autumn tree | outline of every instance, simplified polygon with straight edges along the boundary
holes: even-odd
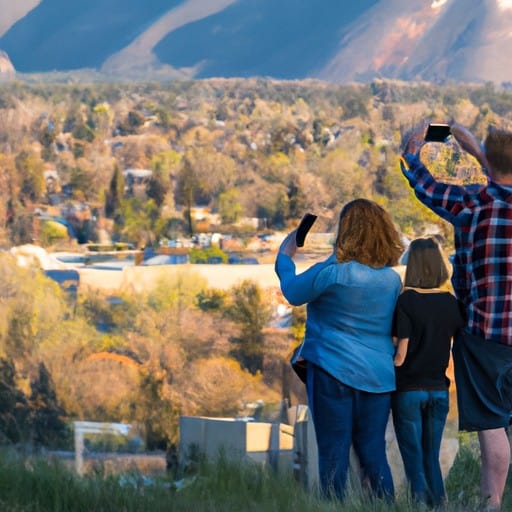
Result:
[[[36,153],[26,150],[22,150],[15,159],[15,163],[16,169],[19,175],[20,185],[20,196],[22,203],[26,204],[28,202],[34,203],[40,199],[43,195],[45,190],[45,186],[43,172],[43,162],[40,157]]]
[[[239,362],[225,357],[211,357],[207,359],[198,359],[186,370],[186,377],[189,384],[184,390],[184,411],[189,414],[218,417],[233,417],[239,415],[247,403],[262,399],[270,401],[277,401],[279,395],[263,385],[261,375],[253,375],[249,371],[242,369]]]

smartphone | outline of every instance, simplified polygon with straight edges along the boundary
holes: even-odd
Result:
[[[305,240],[306,236],[317,218],[317,216],[313,214],[308,212],[303,217],[297,229],[296,236],[296,243],[297,247],[303,247]]]
[[[439,142],[444,143],[451,134],[450,130],[450,126],[448,124],[430,123],[428,127],[425,137],[425,142]]]

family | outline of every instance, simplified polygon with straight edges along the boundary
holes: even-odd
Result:
[[[359,459],[362,480],[374,496],[392,501],[396,492],[386,454],[385,434],[390,412],[412,499],[435,509],[447,502],[439,459],[441,441],[449,407],[447,368],[451,351],[454,364],[460,431],[478,432],[481,458],[481,511],[500,511],[510,460],[510,447],[507,430],[512,416],[512,132],[490,128],[482,147],[465,127],[453,122],[449,129],[459,146],[479,161],[488,183],[463,186],[437,182],[420,158],[428,123],[422,122],[404,137],[400,162],[402,172],[420,202],[453,225],[455,250],[452,272],[435,235],[418,238],[409,244],[404,281],[394,269],[404,252],[400,235],[386,210],[371,200],[360,198],[343,205],[339,217],[338,229],[332,256],[297,274],[294,259],[297,249],[294,230],[282,242],[274,265],[283,294],[291,305],[307,305],[306,332],[300,351],[294,356],[306,362],[306,390],[318,444],[320,489],[324,495],[343,499],[346,492],[351,446]],[[454,296],[445,284],[451,278]]]

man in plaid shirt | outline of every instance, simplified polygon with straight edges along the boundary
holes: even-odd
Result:
[[[450,131],[461,147],[477,159],[489,178],[486,185],[459,186],[437,182],[420,160],[420,150],[425,143],[426,123],[420,123],[404,141],[401,163],[402,171],[420,201],[454,226],[455,246],[452,281],[455,293],[467,318],[465,333],[454,341],[453,350],[460,430],[477,431],[481,450],[481,491],[484,509],[489,511],[500,509],[510,461],[510,446],[506,429],[511,424],[512,408],[512,133],[495,130],[488,132],[483,151],[470,131],[455,123],[450,126]]]

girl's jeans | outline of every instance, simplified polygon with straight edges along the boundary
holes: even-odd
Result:
[[[439,458],[441,442],[449,407],[449,400],[448,391],[441,390],[437,391],[419,390],[415,391],[395,392],[392,397],[392,407],[393,421],[398,444],[403,461],[406,475],[410,485],[413,498],[432,506],[439,506],[444,502],[445,492]]]

